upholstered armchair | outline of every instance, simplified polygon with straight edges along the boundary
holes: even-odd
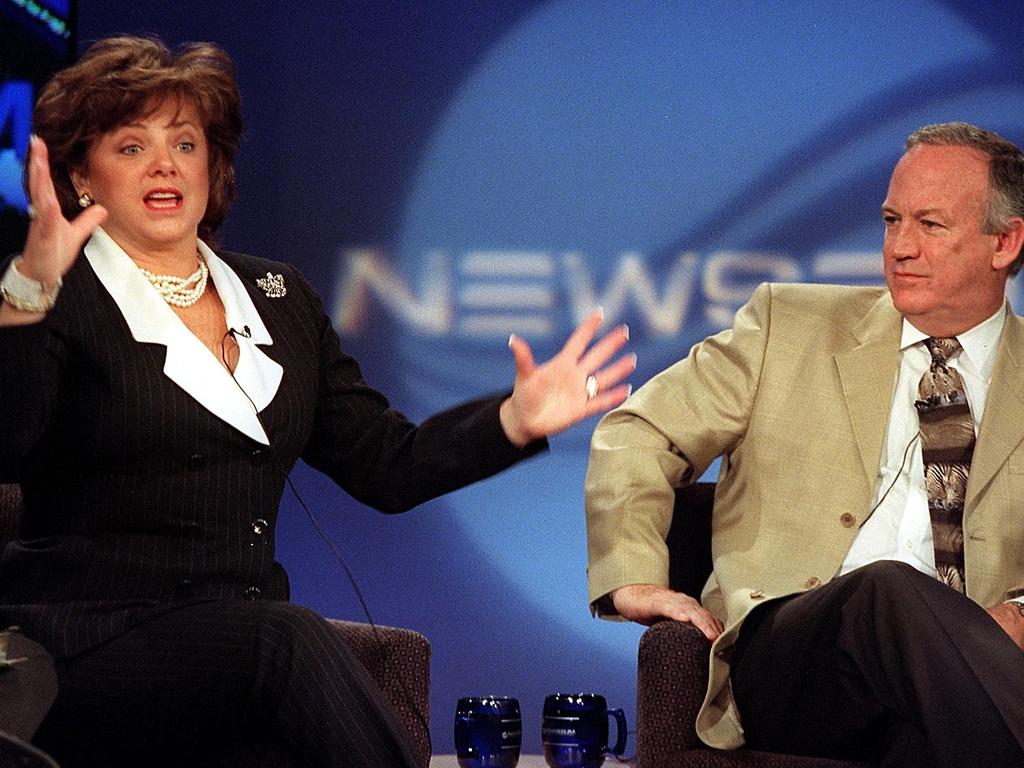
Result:
[[[375,630],[371,625],[347,621],[331,620],[333,624],[343,636],[356,656],[365,666],[395,708],[412,739],[417,757],[422,768],[427,768],[430,759],[429,718],[429,688],[430,644],[424,636],[412,630],[379,626]],[[16,537],[21,505],[20,488],[16,485],[0,484],[0,548]],[[43,756],[39,757],[40,762],[30,762],[17,751],[17,738],[5,743],[0,731],[0,768],[18,766],[29,767],[54,765]],[[260,764],[281,765],[286,763],[260,752],[259,745],[253,745],[243,754],[233,755],[228,763],[251,768]]]
[[[638,768],[728,768],[743,766],[762,768],[871,768],[861,763],[775,754],[749,750],[723,751],[710,748],[697,737],[694,724],[707,687],[710,644],[702,634],[687,623],[664,621],[649,628],[641,638],[638,655],[637,752]],[[712,567],[710,541],[714,483],[699,483],[680,490],[677,494],[672,526],[667,539],[670,555],[670,587],[691,595],[700,595]]]

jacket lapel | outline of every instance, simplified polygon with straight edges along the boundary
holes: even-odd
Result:
[[[900,316],[892,306],[890,297],[886,292],[853,330],[856,341],[855,346],[834,355],[842,384],[845,403],[857,444],[866,477],[873,484],[877,475],[885,432],[891,410],[891,398],[899,361],[898,349],[902,325]]]
[[[999,344],[998,353],[970,471],[965,506],[970,509],[1015,448],[1024,440],[1024,389],[1021,382],[1024,375],[1024,320],[1009,311]]]
[[[211,269],[211,277],[225,305],[227,325],[238,330],[248,327],[252,338],[238,337],[240,357],[234,378],[217,360],[211,351],[190,332],[123,251],[102,229],[97,229],[83,251],[94,271],[117,305],[136,341],[163,345],[167,349],[163,373],[211,413],[257,442],[270,445],[257,413],[273,399],[282,378],[282,368],[254,345],[273,343],[249,296],[234,274],[204,245],[200,245]]]
[[[282,366],[263,352],[258,345],[273,346],[273,340],[249,293],[236,273],[201,241],[197,245],[210,266],[210,274],[225,307],[227,328],[242,332],[235,335],[239,348],[239,359],[234,372],[235,388],[241,388],[260,413],[268,406],[276,394],[283,376]]]

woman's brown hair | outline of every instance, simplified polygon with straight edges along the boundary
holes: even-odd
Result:
[[[50,168],[62,210],[69,219],[79,212],[78,196],[70,178],[71,169],[84,169],[89,147],[97,137],[131,121],[154,113],[167,97],[194,104],[205,131],[209,147],[210,190],[206,212],[198,228],[199,236],[209,242],[222,223],[235,196],[234,158],[243,126],[234,65],[226,51],[211,43],[190,43],[173,50],[157,39],[117,35],[91,44],[77,63],[58,72],[41,90],[33,115],[34,132],[46,142],[49,152]]]

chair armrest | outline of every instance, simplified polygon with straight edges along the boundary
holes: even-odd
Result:
[[[688,750],[706,748],[697,736],[694,724],[706,692],[710,649],[710,643],[701,632],[688,623],[673,621],[662,621],[649,628],[641,637],[638,654],[637,715],[637,749],[638,763],[641,767],[669,765],[674,757]]]
[[[0,631],[0,733],[26,741],[31,740],[56,698],[58,691],[58,680],[52,656],[40,645],[26,637],[16,627]]]
[[[356,657],[362,662],[394,708],[408,731],[421,767],[428,768],[431,752],[429,733],[429,682],[431,649],[427,637],[410,629],[376,626],[376,632],[370,624],[330,619],[331,624],[340,632]]]

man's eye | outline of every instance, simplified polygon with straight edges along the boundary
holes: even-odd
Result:
[[[929,230],[941,228],[941,224],[937,222],[929,220],[922,220],[922,225],[925,229],[929,229]]]

